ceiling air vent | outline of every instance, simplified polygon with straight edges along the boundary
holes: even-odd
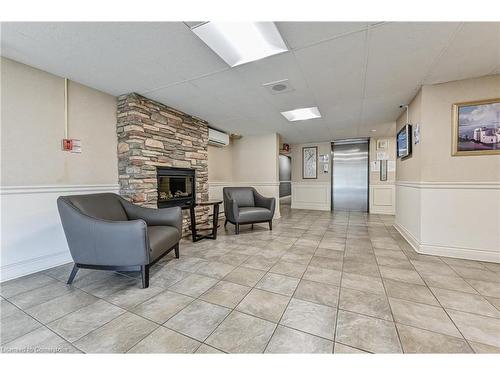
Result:
[[[295,90],[291,84],[288,79],[282,79],[284,80],[275,81],[263,84],[263,87],[270,93],[274,95],[277,94],[285,93],[290,92]]]

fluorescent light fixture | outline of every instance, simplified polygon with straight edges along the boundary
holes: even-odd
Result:
[[[191,30],[205,43],[229,65],[233,67],[269,56],[284,52],[288,50],[277,28],[273,22],[218,22],[210,21],[192,28]]]
[[[288,111],[282,112],[280,113],[289,121],[296,121],[312,119],[317,118],[321,118],[321,115],[319,111],[318,107],[310,107],[308,108],[300,108]]]

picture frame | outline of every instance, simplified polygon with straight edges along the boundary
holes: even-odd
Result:
[[[310,147],[303,147],[302,150],[303,159],[302,162],[302,179],[317,179],[318,161],[318,150],[317,146],[312,146]]]
[[[454,103],[452,107],[452,156],[491,155],[500,155],[500,98]]]
[[[379,150],[387,150],[388,148],[388,140],[386,139],[378,139],[376,142],[376,149]]]

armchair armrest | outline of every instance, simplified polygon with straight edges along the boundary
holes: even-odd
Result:
[[[179,235],[182,235],[182,211],[180,207],[173,207],[157,209],[142,207],[129,202],[121,197],[119,198],[129,219],[132,220],[141,219],[145,221],[148,226],[170,226],[175,227],[179,230]]]
[[[275,199],[274,197],[268,198],[265,197],[260,194],[254,189],[254,195],[255,205],[258,207],[266,208],[270,210],[273,214],[274,216],[275,206]]]
[[[105,265],[122,266],[143,265],[149,263],[149,243],[146,224],[144,220],[119,221],[112,221],[93,218],[82,213],[62,198],[58,198],[57,203],[63,227],[71,254],[75,263],[95,265]]]

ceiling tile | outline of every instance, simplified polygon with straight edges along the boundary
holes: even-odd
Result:
[[[342,101],[359,100],[362,95],[364,70],[365,40],[365,33],[357,33],[309,47],[294,52],[309,87],[313,92],[320,106],[330,103],[334,103]]]
[[[490,74],[494,71],[499,72],[500,56],[500,23],[465,23],[455,36],[451,45],[433,68],[431,72],[424,82],[430,84],[439,83],[486,75]]]
[[[136,91],[146,91],[228,68],[226,64],[217,56],[181,22],[105,23],[65,22],[67,23],[12,23],[2,24],[2,54],[6,56],[57,75],[61,74],[79,82],[115,95]],[[24,43],[19,43],[19,35],[24,36]]]
[[[403,90],[392,92],[392,93],[371,98],[366,98],[363,103],[363,112],[361,118],[361,125],[366,124],[376,124],[395,120],[400,114],[402,110],[399,106],[409,103],[417,93],[417,89],[411,90]]]
[[[413,90],[419,86],[434,62],[447,45],[453,33],[458,27],[459,23],[386,23],[369,31],[369,51],[366,78],[365,97],[376,97],[398,90]]]
[[[277,22],[277,26],[286,42],[290,48],[296,49],[310,45],[333,38],[349,33],[365,29],[370,24],[366,22]]]
[[[115,95],[134,91],[206,120],[219,129],[245,134],[280,133],[287,142],[300,142],[364,136],[375,126],[378,134],[395,132],[389,124],[402,113],[398,106],[411,100],[422,84],[450,81],[500,72],[500,23],[468,23],[462,24],[445,22],[427,23],[386,23],[371,27],[368,23],[308,22],[277,22],[278,27],[292,50],[231,69],[181,22],[127,22],[67,23],[2,23],[2,55],[15,60]],[[317,105],[322,113],[322,119],[291,124],[281,116],[280,111]],[[295,91],[273,95],[262,84],[287,78]]]

